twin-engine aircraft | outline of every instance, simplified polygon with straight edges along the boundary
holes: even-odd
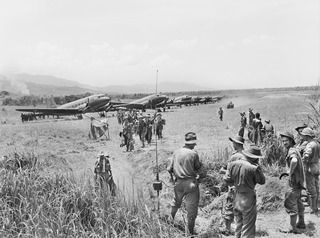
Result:
[[[166,105],[168,107],[173,106],[177,106],[181,107],[183,105],[193,105],[202,104],[213,103],[217,102],[223,98],[223,96],[213,96],[215,97],[210,96],[206,96],[202,97],[198,96],[194,96],[182,95],[184,96],[179,96],[168,101]]]
[[[137,109],[145,111],[147,109],[151,109],[164,108],[169,98],[165,95],[154,94],[138,99],[128,103],[124,103],[118,102],[117,103],[111,102],[112,105],[111,110],[113,109],[116,110],[120,108],[133,109]]]
[[[31,112],[36,114],[47,115],[55,115],[59,116],[74,115],[83,114],[93,112],[100,112],[108,110],[111,106],[110,105],[110,97],[109,97],[104,94],[95,94],[97,95],[93,95],[64,104],[56,108],[28,108],[16,109],[16,111],[27,112]]]
[[[112,110],[116,110],[120,108],[145,110],[148,109],[156,109],[162,107],[164,107],[168,97],[164,95],[159,95],[153,94],[140,99],[138,99],[128,103],[112,102],[109,97],[104,94],[96,94],[64,104],[56,108],[28,108],[16,109],[16,111],[27,112],[33,113],[39,115],[55,115],[59,116],[76,115],[95,112],[106,112]]]

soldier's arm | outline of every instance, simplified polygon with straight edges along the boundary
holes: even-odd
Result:
[[[265,184],[265,177],[262,170],[260,166],[257,166],[256,171],[256,177],[255,175],[256,179],[256,183],[261,184],[261,185]]]
[[[173,173],[173,162],[170,162],[169,167],[168,165],[167,170],[169,173]]]
[[[173,162],[173,157],[170,157],[169,160],[169,166],[167,168],[168,173],[169,171],[170,177],[170,181],[174,181],[173,176],[173,171],[174,173],[173,169],[174,161]]]
[[[228,185],[233,185],[234,183],[234,182],[231,176],[232,174],[232,163],[230,163],[227,168],[226,173],[223,178],[225,184]]]
[[[297,166],[298,162],[298,158],[297,160],[296,156],[293,156],[290,162],[289,175],[289,184],[291,184],[292,174],[293,176],[294,171]]]
[[[199,158],[199,156],[196,152],[194,159],[194,164],[195,170],[199,170],[200,169],[202,165]]]
[[[313,148],[312,143],[308,143],[305,148],[304,150],[302,159],[304,163],[308,163],[313,154]]]
[[[295,169],[298,163],[298,159],[294,156],[295,157],[292,157],[290,164],[289,173],[290,179],[291,177],[292,176]]]

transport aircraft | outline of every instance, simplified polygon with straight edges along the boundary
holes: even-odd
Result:
[[[104,94],[97,94],[79,99],[62,105],[56,108],[21,108],[15,110],[17,111],[33,113],[37,115],[55,115],[59,116],[74,115],[78,115],[87,113],[96,112],[108,111],[108,109],[112,106],[110,103],[110,97]]]
[[[181,96],[180,96],[173,98],[169,101],[168,102],[166,105],[168,107],[174,106],[178,106],[181,107],[183,105],[191,105],[192,101],[192,97],[187,95],[183,95]]]
[[[124,108],[127,109],[137,109],[145,111],[147,109],[155,109],[163,107],[163,109],[166,105],[166,101],[167,102],[169,98],[165,95],[159,94],[151,94],[153,95],[149,95],[140,99],[135,100],[127,103],[115,102],[111,102],[111,110],[115,110]]]
[[[191,101],[192,104],[199,104],[201,99],[201,97],[199,96],[192,96]]]

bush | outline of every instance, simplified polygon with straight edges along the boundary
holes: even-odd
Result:
[[[262,147],[262,151],[264,155],[264,157],[261,162],[262,165],[267,166],[277,165],[280,166],[285,166],[286,164],[286,160],[285,162],[286,156],[286,151],[284,147],[282,145],[281,138],[279,137],[273,136],[269,138],[266,138]]]
[[[156,214],[151,213],[145,205],[146,201],[140,196],[136,201],[132,198],[128,200],[126,197],[120,195],[116,197],[110,197],[106,191],[96,190],[91,181],[91,178],[87,178],[85,184],[78,184],[74,177],[70,175],[57,174],[51,175],[40,170],[32,169],[27,169],[14,171],[3,169],[0,174],[0,233],[1,237],[16,237],[20,236],[27,237],[175,237],[176,229],[162,222]]]

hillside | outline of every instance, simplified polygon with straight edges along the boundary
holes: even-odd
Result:
[[[155,93],[155,85],[151,84],[142,84],[114,85],[106,86],[95,85],[95,86],[83,84],[70,80],[53,76],[45,75],[16,74],[15,74],[10,75],[0,75],[0,89],[13,93],[25,95],[31,94],[36,95],[56,95],[79,94],[87,92],[96,93],[122,94],[141,93]],[[211,89],[190,83],[182,82],[170,82],[160,82],[158,85],[158,92],[175,92],[207,90],[211,90]]]

